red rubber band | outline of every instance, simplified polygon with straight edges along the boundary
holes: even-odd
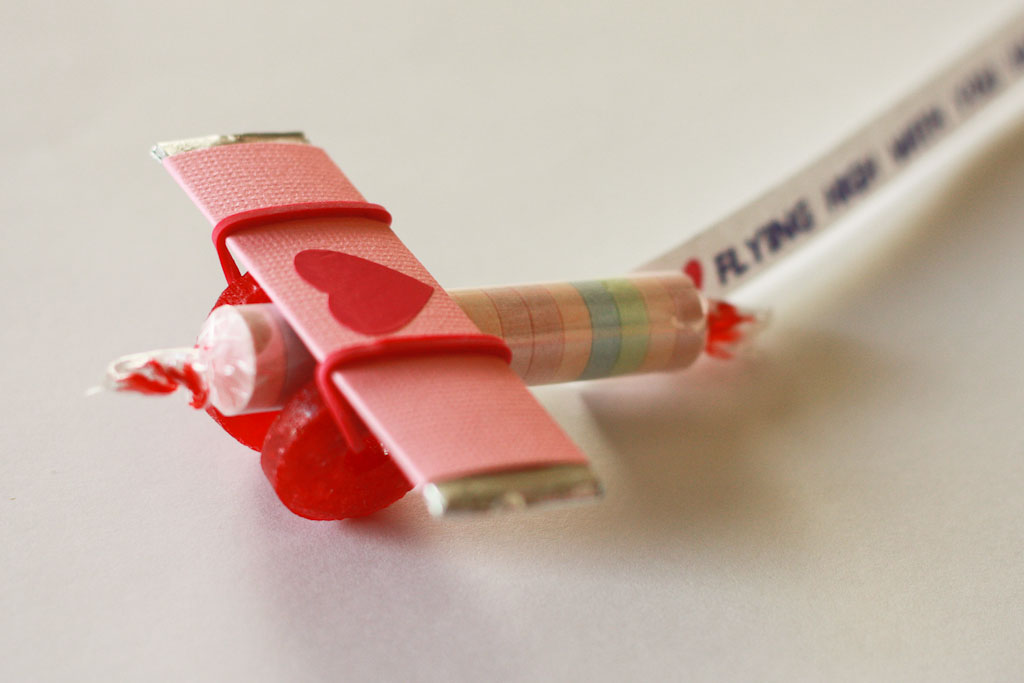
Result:
[[[230,215],[219,221],[212,230],[212,237],[223,272],[229,284],[241,276],[240,271],[226,245],[227,238],[236,231],[260,226],[271,222],[275,223],[299,219],[325,217],[353,217],[370,219],[390,225],[392,219],[390,213],[381,205],[365,202],[343,201],[330,201],[326,202],[311,202],[267,207],[245,211]]]
[[[490,335],[479,334],[475,335],[430,335],[384,338],[367,344],[341,349],[330,354],[316,368],[316,382],[324,401],[330,410],[341,433],[351,447],[357,448],[366,432],[366,426],[353,421],[352,412],[348,408],[348,404],[337,387],[331,380],[331,374],[343,366],[376,359],[453,353],[474,353],[499,357],[508,364],[512,357],[510,348],[501,338]]]

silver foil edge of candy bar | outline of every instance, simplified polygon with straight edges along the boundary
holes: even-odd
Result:
[[[426,484],[422,491],[429,511],[434,517],[455,513],[515,510],[536,505],[556,502],[597,498],[603,495],[603,487],[587,465],[560,465],[482,474]]]
[[[181,140],[157,143],[151,150],[151,155],[159,161],[174,155],[185,152],[225,145],[258,142],[270,142],[290,144],[310,144],[303,132],[269,132],[267,133],[246,133],[223,135],[212,135]]]

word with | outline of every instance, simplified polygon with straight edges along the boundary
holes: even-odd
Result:
[[[899,133],[892,144],[890,150],[893,160],[901,163],[906,161],[917,152],[924,148],[926,144],[935,138],[946,126],[947,117],[939,107],[933,107],[914,120]]]

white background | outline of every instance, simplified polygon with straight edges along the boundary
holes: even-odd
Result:
[[[153,141],[220,132],[303,129],[336,160],[367,197],[390,208],[399,234],[443,284],[462,286],[617,275],[668,248],[799,167],[986,33],[1020,3],[993,0],[732,2],[302,3],[6,3],[0,12],[2,160],[0,518],[0,679],[21,680],[1012,680],[1024,666],[1024,390],[1021,254],[1024,250],[1024,127],[1008,116],[988,120],[985,139],[806,263],[743,296],[775,316],[752,356],[732,363],[705,361],[687,373],[548,388],[537,394],[592,459],[609,492],[601,504],[474,519],[430,520],[416,494],[366,521],[312,524],[279,505],[253,454],[183,400],[83,395],[113,355],[191,341],[221,285],[207,224],[147,152]]]

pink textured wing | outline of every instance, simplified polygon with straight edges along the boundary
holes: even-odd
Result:
[[[180,153],[165,159],[163,164],[210,221],[215,224],[231,215],[270,207],[306,203],[341,201],[364,202],[364,198],[322,149],[308,145],[264,142],[220,146]]]
[[[383,358],[339,370],[332,375],[340,391],[389,450],[414,484],[441,481],[477,473],[561,464],[584,464],[585,458],[512,371],[497,358],[467,354],[446,354],[431,357]],[[332,250],[372,261],[433,287],[435,291],[414,319],[389,337],[441,334],[479,334],[476,327],[386,225],[363,218],[306,218],[248,228],[228,238],[230,250],[262,286],[319,361],[338,349],[361,345],[381,337],[361,333],[339,323],[328,311],[328,296],[301,277],[293,265],[296,254],[308,250]],[[235,213],[281,205],[326,201],[363,201],[361,196],[321,150],[309,146],[273,143],[249,143],[185,152],[166,159],[165,164],[213,223]]]

